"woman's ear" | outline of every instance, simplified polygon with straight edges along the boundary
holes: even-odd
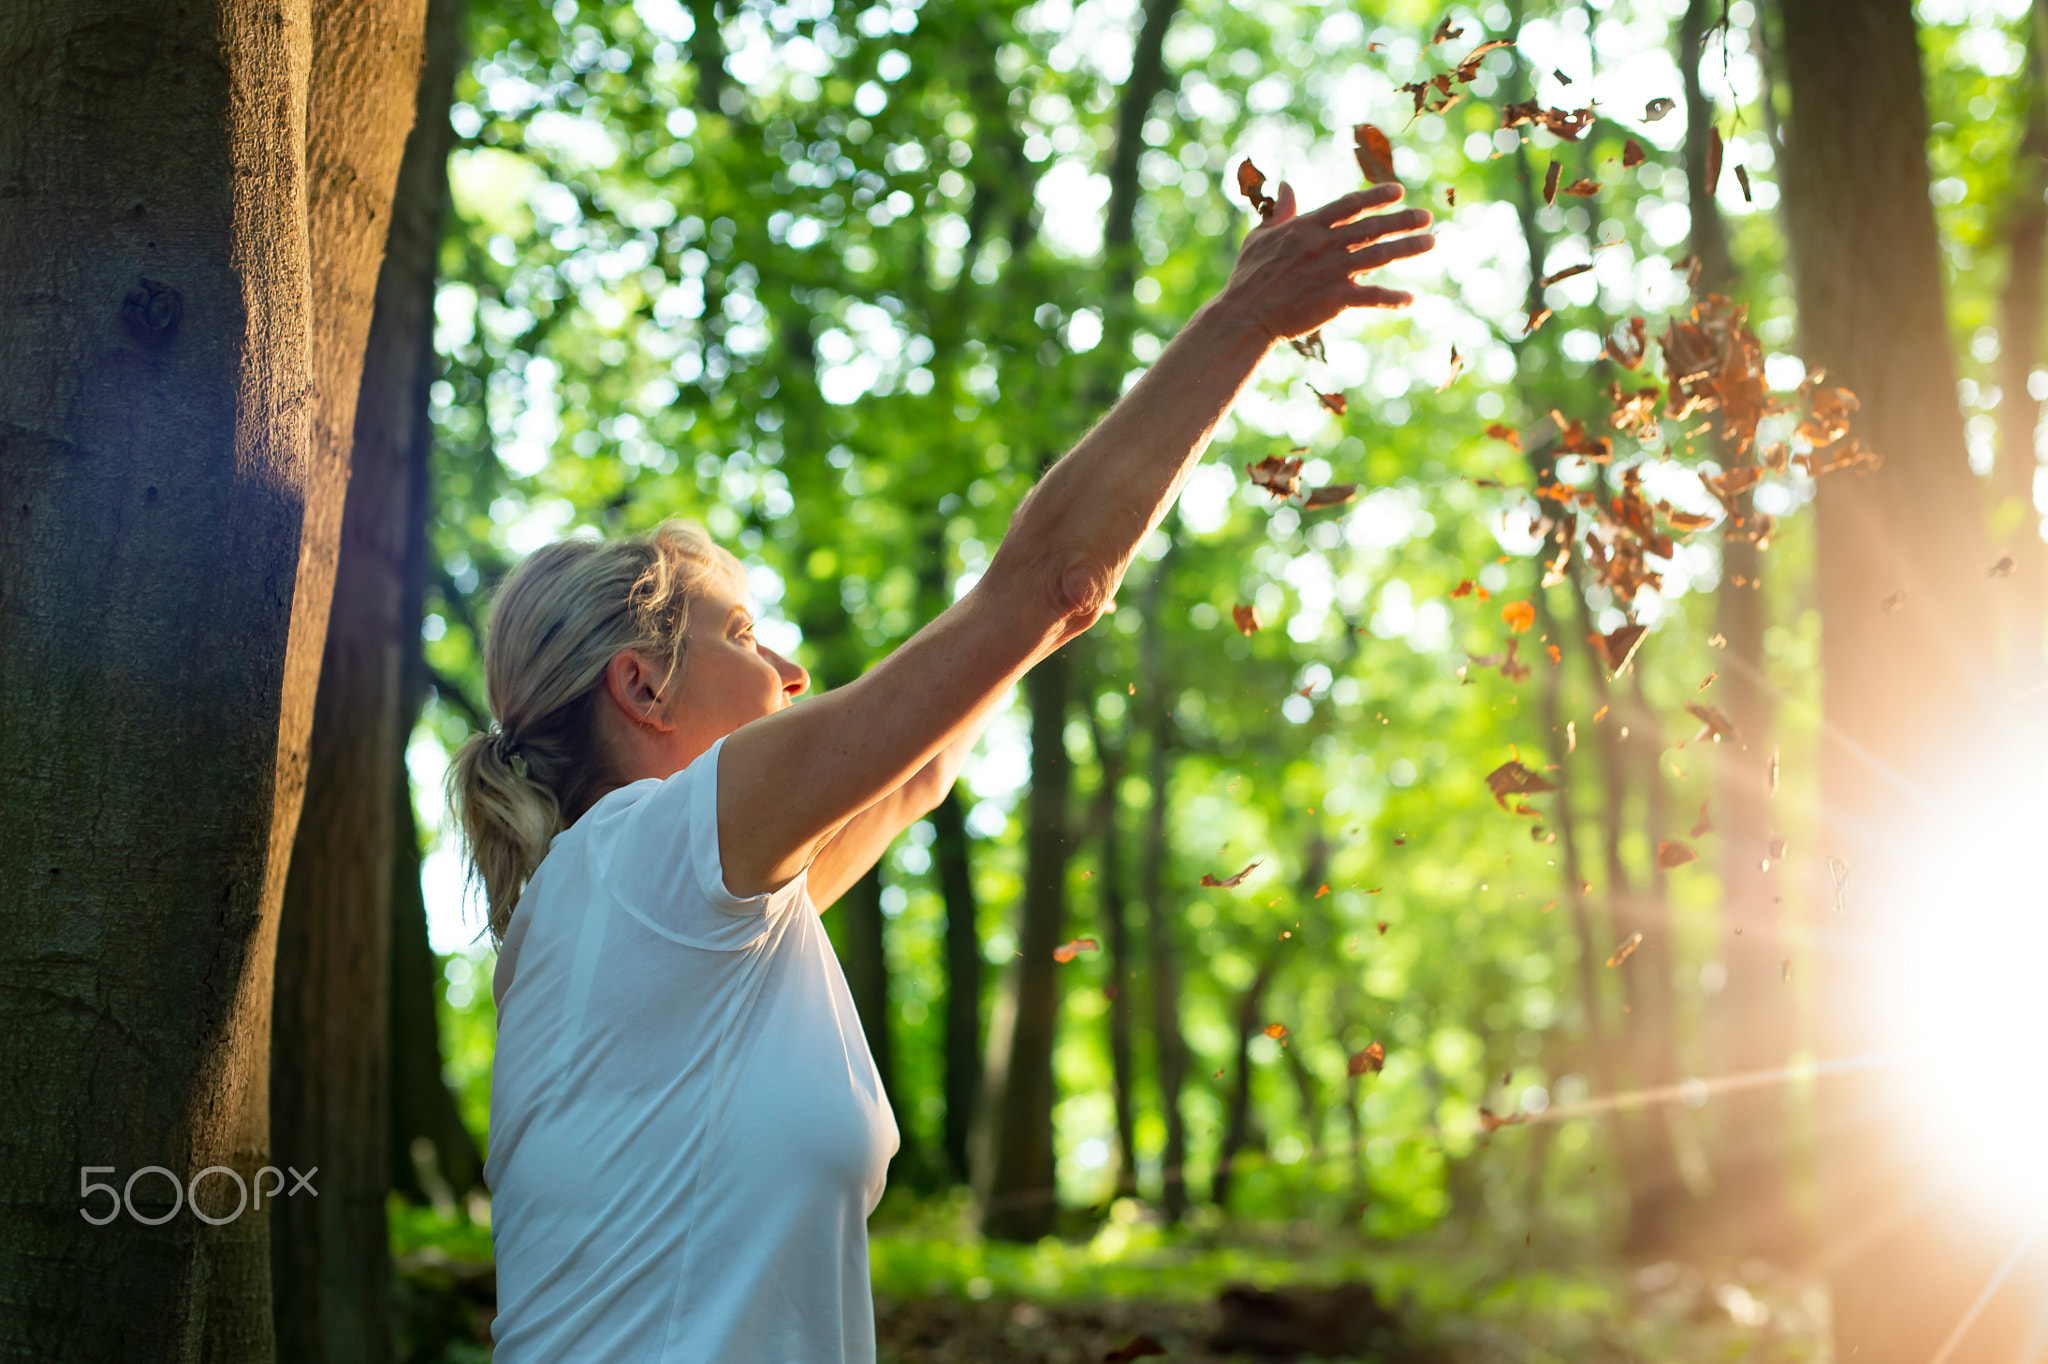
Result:
[[[615,654],[607,666],[604,677],[606,692],[625,718],[634,723],[663,733],[672,731],[676,726],[669,716],[660,685],[669,670],[635,649],[624,649]]]

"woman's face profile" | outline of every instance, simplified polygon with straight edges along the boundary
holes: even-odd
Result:
[[[694,601],[690,609],[684,667],[670,711],[680,724],[714,739],[783,708],[808,687],[807,670],[757,641],[754,631],[754,614],[739,583],[717,582]]]

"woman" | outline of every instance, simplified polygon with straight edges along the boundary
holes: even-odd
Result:
[[[498,1271],[497,1361],[819,1361],[875,1358],[865,1230],[898,1139],[843,978],[817,917],[871,865],[899,832],[937,805],[996,701],[1035,663],[1093,624],[1230,406],[1275,342],[1320,328],[1349,308],[1405,306],[1409,295],[1359,283],[1357,275],[1430,248],[1425,210],[1362,216],[1401,198],[1399,186],[1377,186],[1300,217],[1284,184],[1270,221],[1249,233],[1230,279],[1127,395],[1025,498],[986,574],[961,600],[859,680],[795,708],[805,671],[755,641],[737,561],[688,526],[614,543],[564,542],[536,552],[509,577],[493,608],[484,660],[495,727],[463,745],[449,784],[501,950],[494,985],[499,1018],[487,1170]]]

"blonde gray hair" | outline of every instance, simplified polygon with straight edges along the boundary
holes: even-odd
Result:
[[[456,752],[446,780],[448,801],[466,843],[469,882],[483,886],[492,938],[501,942],[523,890],[554,838],[618,782],[599,746],[596,725],[602,679],[610,660],[625,649],[668,659],[664,696],[684,667],[689,603],[720,579],[744,582],[739,562],[695,524],[670,520],[647,534],[611,540],[564,540],[535,551],[512,571],[497,592],[485,631],[484,666],[492,728],[469,737]]]

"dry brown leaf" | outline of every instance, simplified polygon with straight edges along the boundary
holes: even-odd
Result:
[[[1324,393],[1309,384],[1310,391],[1315,394],[1320,404],[1334,415],[1341,417],[1345,415],[1348,407],[1348,402],[1343,392]]]
[[[1669,871],[1697,860],[1697,854],[1686,843],[1674,841],[1660,841],[1657,846],[1656,865],[1659,871]]]
[[[1494,1114],[1489,1108],[1481,1107],[1479,1111],[1479,1119],[1482,1130],[1488,1134],[1504,1127],[1526,1123],[1530,1119],[1527,1113],[1517,1113],[1503,1116]]]
[[[1315,510],[1344,505],[1356,499],[1358,484],[1336,484],[1314,489],[1309,492],[1303,504],[1304,510]]]
[[[1643,163],[1648,158],[1642,146],[1634,138],[1627,138],[1625,142],[1622,157],[1622,164],[1625,169],[1631,169]]]
[[[1436,391],[1441,392],[1448,388],[1459,376],[1462,370],[1464,361],[1455,344],[1451,348],[1449,360],[1448,371],[1442,383],[1437,386]]]
[[[1606,961],[1606,966],[1610,968],[1618,968],[1638,949],[1643,940],[1643,933],[1635,932],[1618,946]]]
[[[1289,338],[1289,345],[1305,358],[1318,363],[1327,363],[1326,348],[1319,328],[1303,337]]]
[[[1521,437],[1515,429],[1503,423],[1495,422],[1485,427],[1485,435],[1503,442],[1518,453],[1522,447]]]
[[[1604,354],[1627,369],[1634,370],[1640,366],[1647,349],[1646,323],[1642,317],[1632,317],[1622,326],[1607,337],[1604,346]]]
[[[1568,195],[1585,198],[1595,197],[1599,193],[1600,186],[1598,182],[1590,178],[1583,177],[1562,188],[1561,192]]]
[[[1514,46],[1514,41],[1509,39],[1493,39],[1475,46],[1458,64],[1453,73],[1457,81],[1468,84],[1476,78],[1482,59],[1491,52]]]
[[[1525,326],[1525,336],[1532,335],[1553,315],[1552,310],[1547,307],[1540,307],[1529,310]]]
[[[1454,27],[1451,17],[1447,15],[1441,21],[1435,30],[1430,40],[1431,46],[1440,45],[1445,42],[1461,37],[1464,31],[1462,27]]]
[[[1688,836],[1692,838],[1699,838],[1712,831],[1714,827],[1709,816],[1709,801],[1703,800],[1700,805],[1698,814],[1695,823],[1689,831]]]
[[[1255,606],[1243,603],[1232,606],[1232,619],[1237,629],[1245,636],[1253,635],[1261,629],[1263,624],[1259,618]]]
[[[1676,101],[1668,97],[1658,97],[1651,100],[1646,104],[1643,116],[1643,122],[1657,122],[1672,112],[1676,106]]]
[[[1522,634],[1532,628],[1535,620],[1535,607],[1530,601],[1517,601],[1505,605],[1501,613],[1504,622],[1513,634]]]
[[[1487,775],[1485,783],[1502,809],[1509,808],[1505,798],[1510,795],[1527,795],[1554,792],[1557,788],[1539,774],[1527,768],[1518,761],[1510,760]]]
[[[1687,701],[1684,707],[1687,713],[1700,720],[1705,727],[1695,741],[1704,740],[1710,736],[1714,742],[1739,742],[1739,737],[1733,725],[1718,708],[1698,701]]]
[[[1301,458],[1268,456],[1257,465],[1245,465],[1246,471],[1252,483],[1279,498],[1294,496],[1299,492],[1299,475],[1303,462]]]
[[[1368,183],[1376,184],[1396,181],[1392,161],[1391,146],[1385,134],[1372,124],[1362,123],[1354,126],[1354,155]]]
[[[1060,945],[1054,948],[1053,953],[1054,960],[1059,963],[1066,963],[1076,959],[1083,950],[1097,950],[1099,946],[1098,941],[1091,937],[1082,937]]]
[[[1380,1073],[1383,1069],[1385,1057],[1384,1045],[1375,1040],[1359,1052],[1350,1057],[1347,1064],[1347,1073],[1351,1076],[1357,1076]]]
[[[1745,165],[1737,164],[1734,168],[1734,173],[1738,181],[1743,198],[1746,203],[1753,203],[1752,189],[1750,179]]]
[[[1263,221],[1270,219],[1277,206],[1276,201],[1264,192],[1266,178],[1248,158],[1240,163],[1237,172],[1238,190],[1251,204]]]
[[[1598,648],[1610,674],[1618,675],[1629,666],[1646,634],[1646,627],[1639,624],[1627,624],[1606,635],[1596,635],[1591,638]]]
[[[1261,864],[1261,860],[1255,860],[1233,875],[1226,878],[1219,878],[1206,873],[1201,877],[1200,886],[1208,888],[1234,888],[1242,884],[1251,871]]]
[[[1722,166],[1724,151],[1724,142],[1717,125],[1712,125],[1709,130],[1709,140],[1705,172],[1705,192],[1711,196],[1716,190]]]
[[[1546,206],[1554,205],[1562,173],[1562,164],[1554,159],[1549,165],[1546,171],[1542,194]]]
[[[1990,578],[2007,578],[2013,575],[2017,566],[2014,556],[2009,553],[2005,553],[1987,571],[1986,576]]]
[[[1594,265],[1590,262],[1586,262],[1564,268],[1542,277],[1539,281],[1539,288],[1545,288],[1591,270]]]
[[[1284,1024],[1275,1022],[1267,1025],[1262,1029],[1264,1035],[1276,1041],[1288,1035],[1288,1030]]]

